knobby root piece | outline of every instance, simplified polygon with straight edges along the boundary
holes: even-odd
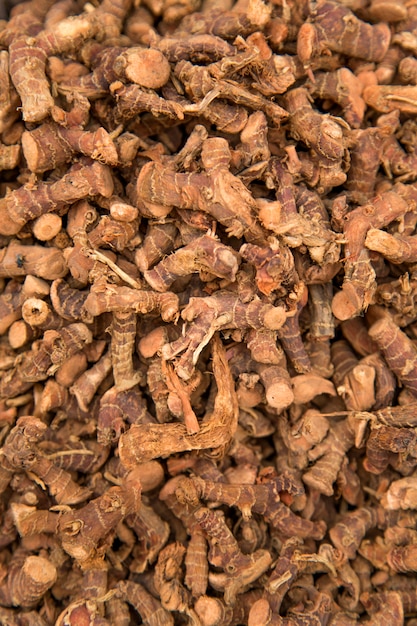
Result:
[[[237,426],[238,414],[238,408],[236,394],[232,377],[227,363],[225,351],[218,337],[213,337],[212,344],[213,371],[217,386],[217,393],[214,404],[213,412],[206,415],[200,425],[200,430],[194,434],[188,434],[186,425],[180,424],[151,424],[140,426],[133,425],[130,430],[121,436],[119,443],[119,453],[121,461],[126,468],[132,468],[141,463],[177,451],[212,449],[213,452],[222,453],[232,438]]]

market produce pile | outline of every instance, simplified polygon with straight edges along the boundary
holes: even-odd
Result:
[[[104,0],[100,2],[33,0],[15,5],[0,28],[0,623],[10,626],[145,624],[149,626],[306,625],[416,625],[417,609],[417,157],[417,4],[404,0],[272,0]]]

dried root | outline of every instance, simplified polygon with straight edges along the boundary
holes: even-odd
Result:
[[[240,1],[221,6],[218,0],[98,0],[93,3],[7,0],[0,9],[0,387],[0,622],[16,626],[141,624],[206,626],[335,624],[411,624],[416,613],[417,323],[416,230],[417,220],[417,64],[417,11],[411,0]]]

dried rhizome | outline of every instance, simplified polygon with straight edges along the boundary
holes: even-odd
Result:
[[[3,3],[0,42],[0,623],[10,626],[144,625],[153,626],[290,626],[415,625],[417,613],[417,233],[417,4],[411,0],[106,0],[31,0]]]

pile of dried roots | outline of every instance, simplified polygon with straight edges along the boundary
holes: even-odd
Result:
[[[15,5],[0,26],[0,623],[10,626],[191,625],[195,626],[416,625],[417,605],[417,124],[417,3],[409,0],[174,0],[33,0]]]

